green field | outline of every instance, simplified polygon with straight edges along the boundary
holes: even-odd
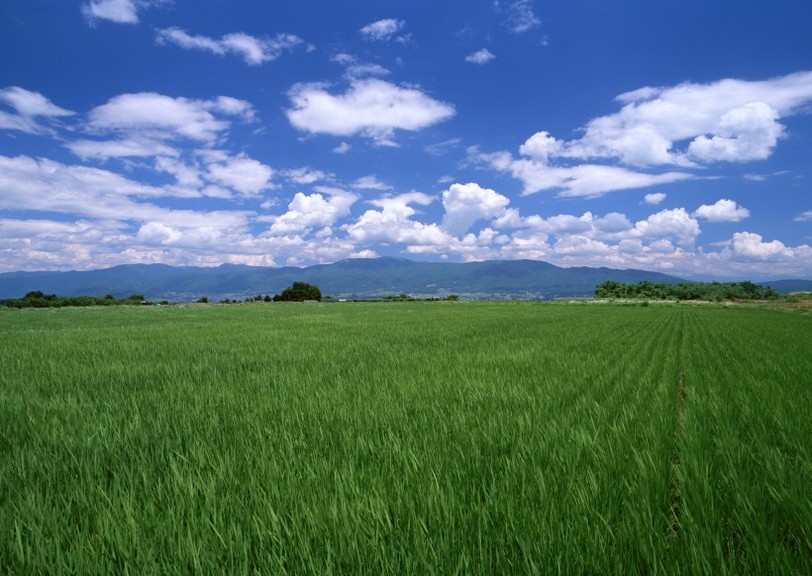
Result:
[[[812,316],[751,306],[500,303],[346,303],[338,304],[263,304],[0,311],[0,566],[5,574],[576,574],[812,574]]]

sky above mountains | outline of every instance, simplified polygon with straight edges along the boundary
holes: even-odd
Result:
[[[458,2],[199,0],[7,0],[0,4],[0,271],[95,269],[125,263],[307,265],[354,257],[403,256],[420,260],[539,259],[559,265],[639,268],[690,277],[747,278],[812,277],[812,4],[804,0],[757,2],[466,0]]]

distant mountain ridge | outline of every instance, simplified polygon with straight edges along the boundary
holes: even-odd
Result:
[[[59,272],[16,272],[0,274],[0,299],[20,297],[34,290],[66,296],[84,295],[125,297],[134,294],[142,294],[151,300],[193,301],[205,295],[212,301],[278,293],[296,280],[317,284],[324,295],[340,298],[367,298],[404,293],[416,296],[443,296],[454,293],[464,298],[507,298],[544,299],[592,296],[596,285],[608,280],[631,284],[643,281],[674,283],[685,280],[671,275],[641,270],[579,267],[563,268],[542,261],[524,260],[472,262],[468,263],[419,262],[401,258],[384,257],[375,259],[348,259],[334,263],[303,268],[283,267],[276,268],[226,264],[216,267],[176,267],[160,264],[122,265],[99,270]],[[812,290],[812,281],[797,280],[768,283],[781,292],[781,282],[792,283],[792,290]]]

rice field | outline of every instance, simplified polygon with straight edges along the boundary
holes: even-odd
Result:
[[[812,317],[749,306],[417,302],[413,303],[263,304],[0,311],[0,571],[7,574],[630,574],[812,574]]]

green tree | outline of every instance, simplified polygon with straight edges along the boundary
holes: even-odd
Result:
[[[291,286],[283,290],[280,294],[276,294],[273,299],[275,301],[293,301],[302,302],[306,300],[322,301],[322,297],[321,292],[319,287],[305,282],[294,282]]]

